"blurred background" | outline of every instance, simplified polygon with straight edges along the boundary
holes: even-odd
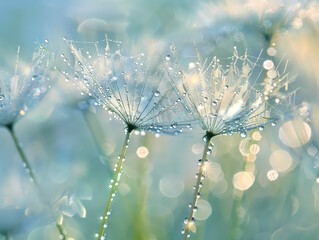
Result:
[[[173,42],[180,50],[196,41],[204,55],[231,56],[235,45],[243,55],[247,48],[250,55],[257,56],[262,49],[279,61],[283,57],[289,60],[289,72],[297,76],[294,84],[299,87],[295,100],[296,110],[295,118],[267,127],[262,131],[253,129],[244,140],[237,134],[230,136],[219,136],[213,139],[214,147],[213,153],[209,156],[210,166],[204,183],[203,192],[195,217],[197,221],[197,230],[192,239],[244,239],[269,240],[318,239],[319,195],[319,155],[318,151],[319,117],[318,93],[319,73],[318,67],[319,59],[319,3],[315,1],[279,1],[235,0],[213,1],[167,0],[154,1],[140,0],[56,0],[0,1],[0,65],[2,70],[14,71],[17,47],[21,45],[20,56],[21,61],[30,62],[34,48],[48,39],[48,49],[58,55],[70,53],[63,37],[77,41],[102,41],[107,33],[109,38],[123,42],[123,47],[147,51],[154,48],[165,51]],[[93,239],[99,228],[100,218],[103,213],[108,183],[112,176],[112,167],[120,153],[124,136],[124,126],[99,107],[95,107],[68,83],[57,78],[48,93],[40,103],[16,124],[16,132],[48,198],[52,202],[56,218],[63,216],[63,224],[69,239],[80,240]],[[183,218],[188,216],[188,204],[192,199],[198,160],[201,156],[203,148],[202,133],[198,128],[191,132],[177,136],[133,135],[127,152],[123,175],[112,209],[112,213],[107,230],[107,239],[161,240],[182,239]],[[22,166],[20,158],[8,131],[0,127],[0,232],[14,240],[24,240],[59,239],[54,220],[43,214],[37,195]],[[64,62],[58,59],[55,64],[58,69],[63,67]]]

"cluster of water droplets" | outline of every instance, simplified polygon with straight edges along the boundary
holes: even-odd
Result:
[[[288,85],[294,80],[288,76],[287,69],[287,63],[282,58],[276,66],[272,58],[276,55],[277,51],[274,45],[267,49],[268,58],[262,58],[262,52],[256,57],[248,55],[247,50],[243,55],[239,55],[237,48],[234,47],[233,57],[219,59],[213,56],[212,60],[202,59],[196,47],[197,56],[193,57],[191,61],[183,59],[177,55],[176,46],[171,46],[171,54],[166,65],[167,70],[177,89],[188,110],[201,126],[203,130],[211,132],[216,135],[221,134],[231,135],[238,131],[242,137],[246,137],[246,131],[253,128],[256,128],[270,122],[274,123],[282,112],[278,111],[273,111],[282,103],[287,103],[295,93],[294,91],[288,91]]]
[[[49,67],[51,54],[46,49],[44,46],[40,45],[34,53],[32,63],[25,69],[20,69],[19,58],[20,48],[18,48],[16,64],[14,73],[7,73],[0,70],[0,124],[4,125],[9,124],[16,120],[17,117],[22,116],[34,106],[44,95],[50,87],[49,80],[50,80]]]
[[[153,132],[157,135],[164,133],[173,134],[179,134],[186,128],[191,128],[191,119],[184,106],[179,95],[175,91],[174,84],[169,79],[163,62],[169,60],[170,56],[166,56],[164,60],[158,53],[152,54],[146,54],[142,53],[132,56],[125,54],[119,42],[106,39],[103,41],[92,43],[78,43],[71,41],[67,41],[70,48],[70,52],[75,61],[69,61],[63,53],[61,56],[71,70],[62,72],[65,76],[67,81],[75,82],[82,86],[81,95],[87,95],[95,99],[97,103],[102,105],[104,109],[123,121],[124,123],[132,125],[141,130]]]
[[[104,231],[108,226],[107,222],[109,218],[112,213],[111,204],[113,201],[117,194],[117,193],[116,189],[119,184],[121,177],[123,173],[123,162],[125,162],[125,154],[126,150],[129,146],[129,136],[132,130],[132,129],[129,128],[133,126],[127,126],[124,130],[124,131],[126,135],[125,145],[124,145],[122,150],[122,154],[117,157],[118,160],[115,164],[113,169],[114,175],[114,176],[109,182],[108,188],[110,192],[109,193],[106,209],[104,215],[105,216],[100,216],[101,223],[102,225],[99,233],[95,233],[95,238],[99,239],[97,240],[102,240],[106,239],[106,234]]]
[[[214,146],[210,141],[211,137],[208,138],[206,134],[203,138],[203,141],[208,145],[206,149],[205,148],[206,152],[203,154],[203,158],[198,160],[197,163],[199,167],[199,171],[195,174],[196,183],[193,187],[194,192],[195,190],[193,202],[189,203],[188,206],[190,209],[190,213],[189,217],[184,219],[184,227],[181,231],[182,236],[183,235],[187,234],[186,236],[188,239],[191,235],[190,231],[194,231],[195,227],[195,218],[194,214],[198,211],[198,201],[201,197],[201,190],[203,186],[203,181],[205,178],[205,176],[207,169],[209,161],[208,162],[207,156],[211,154],[214,147]]]

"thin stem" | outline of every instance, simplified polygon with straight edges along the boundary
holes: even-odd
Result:
[[[203,153],[200,166],[197,177],[193,199],[190,210],[190,213],[186,223],[185,224],[184,236],[184,240],[188,240],[186,239],[189,238],[189,231],[191,227],[194,223],[194,210],[196,206],[197,200],[199,199],[200,195],[200,189],[202,186],[202,178],[206,169],[206,165],[207,163],[206,161],[209,147],[211,138],[215,135],[208,132],[207,131],[206,138],[206,142]]]
[[[129,128],[128,128],[124,142],[121,154],[117,163],[114,176],[112,180],[111,179],[110,191],[107,199],[106,206],[102,220],[97,240],[103,240],[104,231],[107,225],[107,221],[110,214],[110,209],[112,201],[115,195],[116,189],[117,186],[119,182],[122,169],[122,165],[125,155],[130,135],[133,129]]]
[[[23,150],[20,145],[18,138],[17,138],[15,133],[13,129],[13,125],[8,125],[7,128],[9,131],[16,147],[20,155],[21,159],[23,163],[27,173],[31,179],[34,184],[39,188],[40,188],[39,182],[34,173],[32,169],[31,165],[28,160]]]
[[[26,156],[21,146],[13,128],[13,124],[10,124],[6,125],[7,128],[10,133],[14,143],[18,151],[25,168],[27,173],[32,181],[35,185],[40,196],[45,203],[49,206],[51,212],[52,210],[50,204],[48,200],[43,197],[46,196],[46,195],[39,182],[37,178],[32,169],[31,165]],[[65,240],[66,238],[65,234],[63,232],[63,228],[61,224],[60,225],[56,224],[57,227],[60,233],[61,236],[62,234],[62,239]]]
[[[0,236],[2,235],[2,239],[5,240],[9,240],[10,238],[9,233],[1,233]]]
[[[65,237],[64,230],[62,224],[56,223],[56,226],[58,230],[60,235],[59,238],[59,239],[66,240],[66,235]]]

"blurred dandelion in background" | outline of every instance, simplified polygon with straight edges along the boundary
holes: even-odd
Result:
[[[50,88],[50,61],[52,61],[53,55],[48,51],[44,45],[39,45],[37,51],[33,53],[33,58],[30,64],[20,67],[24,64],[19,63],[20,46],[18,49],[14,74],[10,74],[2,72],[0,80],[0,115],[1,125],[9,130],[14,143],[19,153],[24,168],[30,179],[30,181],[34,183],[37,188],[39,196],[42,198],[44,203],[50,208],[50,204],[45,196],[45,192],[30,163],[22,147],[22,145],[16,135],[14,128],[17,121],[22,117],[38,103]],[[62,234],[62,239],[65,239],[62,226],[59,223],[61,236]],[[46,39],[46,44],[49,42]]]
[[[24,66],[23,70],[19,64],[19,57],[20,47],[18,47],[17,57],[14,75],[11,75],[1,71],[0,86],[0,122],[2,127],[6,127],[9,131],[20,155],[26,172],[29,176],[31,181],[38,185],[39,183],[35,176],[30,164],[25,155],[22,149],[21,144],[16,136],[14,129],[14,124],[30,110],[33,106],[37,104],[47,91],[49,88],[49,75],[47,69],[49,62],[48,56],[49,54],[47,50],[41,45],[35,54],[30,66]]]

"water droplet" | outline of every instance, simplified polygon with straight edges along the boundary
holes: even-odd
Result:
[[[198,211],[198,206],[194,206],[194,210],[193,208],[194,212],[196,212]]]
[[[159,91],[155,91],[154,95],[155,97],[159,97],[160,96],[160,92]]]
[[[186,217],[184,220],[184,224],[187,224],[188,223],[188,219]]]
[[[216,106],[217,105],[217,101],[215,100],[212,101],[212,106]]]
[[[66,41],[68,39],[65,37],[63,37],[63,40]]]
[[[272,126],[276,126],[276,122],[272,122],[271,125]]]
[[[181,232],[181,234],[185,234],[185,229],[182,229]]]
[[[259,131],[263,131],[264,130],[264,126],[259,126],[258,129]]]
[[[225,90],[229,88],[229,85],[225,85],[224,88]]]
[[[5,98],[3,94],[0,94],[0,101],[3,101]]]
[[[263,63],[263,68],[267,70],[270,70],[274,68],[274,64],[272,60],[265,60]]]
[[[241,137],[243,138],[247,137],[247,132],[245,131],[241,131],[240,134]]]
[[[166,55],[165,59],[168,61],[172,58],[171,57],[170,55]]]
[[[195,63],[194,62],[190,62],[188,66],[190,70],[191,69],[195,67]]]
[[[202,159],[199,159],[197,163],[198,163],[199,167],[202,163]]]

